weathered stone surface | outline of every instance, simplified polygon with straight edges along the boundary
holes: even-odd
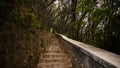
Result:
[[[64,49],[66,49],[62,46],[64,46],[54,34],[49,34],[48,36],[47,34],[45,38],[44,36],[44,40],[43,43],[44,41],[43,50],[41,52],[38,65],[37,68],[72,68],[72,65],[71,58],[68,53],[66,53]]]

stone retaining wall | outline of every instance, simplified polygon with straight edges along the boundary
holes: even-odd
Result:
[[[76,59],[78,59],[80,63],[79,64],[79,68],[120,68],[120,55],[115,54],[102,49],[91,46],[77,41],[70,39],[65,36],[60,34],[55,34],[58,35],[62,40],[62,42],[66,44],[66,45],[72,53],[74,56],[75,54]]]

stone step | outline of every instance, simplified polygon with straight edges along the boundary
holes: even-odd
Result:
[[[72,63],[71,58],[68,54],[67,55],[68,51],[65,51],[64,47],[56,36],[52,34],[48,34],[50,35],[44,36],[46,37],[42,39],[44,39],[43,43],[46,43],[42,46],[44,46],[44,48],[42,48],[42,50],[40,54],[39,62],[37,68],[72,68]]]
[[[44,63],[40,63],[39,65],[38,63],[38,68],[72,68],[72,64],[70,63],[46,63],[48,64]]]

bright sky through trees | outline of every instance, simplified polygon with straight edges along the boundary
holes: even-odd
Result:
[[[56,4],[58,4],[60,2],[57,0],[53,3]]]

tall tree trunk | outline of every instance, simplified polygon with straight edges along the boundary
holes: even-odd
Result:
[[[77,4],[77,0],[72,0],[71,5],[71,10],[72,14],[71,19],[71,23],[74,23],[76,20],[76,14],[75,13]],[[77,38],[75,36],[75,30],[73,29],[71,29],[71,34],[73,39]]]
[[[77,4],[77,0],[72,0],[71,6],[72,16],[72,23],[75,22],[76,17],[75,13]]]

